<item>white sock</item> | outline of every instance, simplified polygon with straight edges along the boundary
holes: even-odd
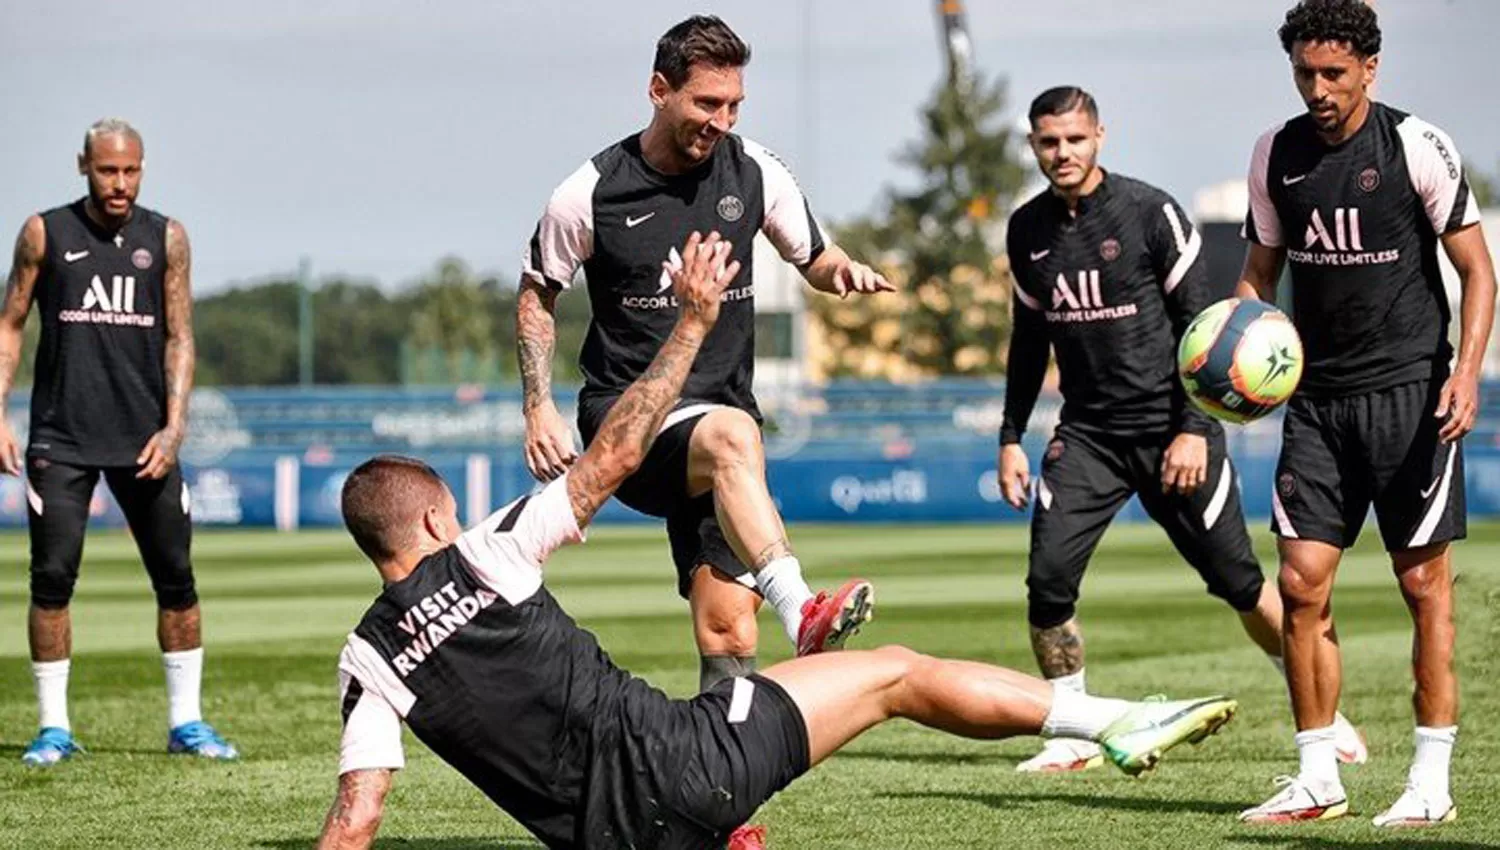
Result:
[[[1427,727],[1418,726],[1415,730],[1415,755],[1409,774],[1410,783],[1424,790],[1448,796],[1449,792],[1450,766],[1452,752],[1456,740],[1457,726]]]
[[[788,555],[774,560],[755,574],[756,583],[764,598],[773,606],[793,645],[797,644],[802,617],[802,606],[813,595],[802,576],[800,563],[795,556]]]
[[[1300,758],[1299,778],[1340,785],[1335,743],[1335,730],[1332,725],[1324,728],[1305,730],[1296,734],[1295,739]]]
[[[203,647],[175,652],[166,652],[162,654],[169,704],[169,729],[202,719],[200,699],[203,657]]]
[[[1131,706],[1126,700],[1096,697],[1053,683],[1052,707],[1044,721],[1041,733],[1046,738],[1076,738],[1095,740],[1112,723],[1123,715]]]
[[[39,728],[55,727],[71,731],[68,714],[67,691],[71,660],[65,659],[49,662],[31,662],[39,710]]]
[[[1085,679],[1085,670],[1081,667],[1076,673],[1048,679],[1055,687],[1069,690],[1079,694],[1086,694]]]

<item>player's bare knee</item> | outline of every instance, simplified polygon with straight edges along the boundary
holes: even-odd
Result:
[[[716,468],[760,464],[763,452],[760,428],[750,415],[738,409],[732,410],[715,411],[703,425],[708,427],[704,434],[705,446],[713,458]]]
[[[1278,587],[1288,616],[1320,610],[1326,605],[1331,588],[1332,577],[1321,575],[1294,562],[1285,562],[1282,566],[1278,575]]]
[[[1398,574],[1400,589],[1407,604],[1413,608],[1422,608],[1438,604],[1448,604],[1451,596],[1451,579],[1445,564],[1423,563],[1402,569]]]
[[[700,650],[707,654],[720,654],[736,656],[746,656],[755,654],[758,640],[758,626],[755,616],[755,608],[752,602],[719,604],[695,611],[695,631]]]

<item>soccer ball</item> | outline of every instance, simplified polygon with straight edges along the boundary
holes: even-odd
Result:
[[[1289,318],[1273,306],[1259,300],[1231,298],[1213,304],[1194,318],[1180,341],[1177,358],[1179,374],[1189,398],[1200,408],[1216,418],[1242,424],[1259,418],[1283,404],[1294,393],[1302,374],[1304,358],[1300,337]]]

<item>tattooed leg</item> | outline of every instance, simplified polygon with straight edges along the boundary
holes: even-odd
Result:
[[[1060,625],[1045,629],[1031,627],[1031,644],[1040,669],[1046,678],[1053,679],[1075,674],[1084,668],[1084,642],[1075,617]]]

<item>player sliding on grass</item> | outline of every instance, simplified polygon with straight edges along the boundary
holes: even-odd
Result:
[[[338,794],[324,826],[321,848],[366,848],[374,839],[394,770],[404,766],[400,722],[551,848],[722,848],[729,834],[772,795],[866,729],[896,716],[976,739],[1041,733],[1094,740],[1128,773],[1149,769],[1172,746],[1211,735],[1234,714],[1236,703],[1225,698],[1139,703],[1088,696],[1012,671],[976,663],[930,658],[899,647],[806,656],[723,682],[691,700],[673,700],[613,664],[591,634],[578,627],[542,585],[542,565],[558,546],[583,540],[582,528],[647,454],[719,313],[721,293],[739,270],[727,241],[691,236],[682,251],[682,267],[669,272],[680,316],[651,363],[612,406],[590,446],[565,474],[535,494],[515,500],[469,531],[459,528],[455,498],[437,474],[417,460],[386,456],[366,461],[348,477],[341,500],[346,525],[386,585],[348,640],[340,661],[344,726]]]
[[[1280,666],[1282,605],[1274,587],[1266,584],[1244,523],[1236,474],[1219,424],[1189,403],[1176,376],[1176,343],[1193,317],[1213,301],[1200,253],[1202,238],[1179,205],[1165,191],[1105,170],[1097,162],[1105,134],[1093,96],[1073,86],[1044,91],[1031,103],[1029,139],[1040,169],[1051,185],[1013,214],[1006,237],[1016,293],[999,464],[1002,493],[1017,510],[1028,503],[1029,463],[1020,443],[1048,366],[1049,352],[1055,350],[1064,401],[1060,424],[1048,445],[1036,483],[1027,581],[1032,645],[1041,671],[1056,687],[1085,691],[1084,644],[1075,609],[1084,572],[1114,514],[1136,493],[1148,514],[1164,529],[1183,558],[1203,577],[1209,591],[1234,608],[1248,636]],[[1099,747],[1093,742],[1055,738],[1017,768],[1025,773],[1084,770],[1103,763]],[[1342,716],[1336,718],[1340,758],[1361,763],[1368,755],[1358,733]]]
[[[1307,111],[1262,134],[1252,156],[1245,237],[1251,242],[1238,294],[1274,302],[1284,262],[1290,261],[1294,321],[1308,358],[1300,387],[1287,406],[1273,502],[1285,620],[1286,669],[1296,723],[1301,769],[1270,800],[1241,814],[1248,822],[1323,819],[1343,815],[1349,809],[1332,750],[1342,674],[1330,599],[1342,551],[1354,544],[1371,505],[1414,624],[1415,755],[1405,792],[1374,821],[1379,826],[1426,825],[1455,818],[1448,773],[1456,734],[1458,690],[1454,671],[1450,544],[1467,533],[1461,439],[1473,426],[1478,408],[1478,378],[1494,314],[1496,287],[1493,266],[1456,147],[1441,129],[1369,98],[1382,42],[1376,12],[1360,0],[1306,0],[1288,12],[1279,34]],[[1456,368],[1450,372],[1449,307],[1435,251],[1440,242],[1458,272],[1463,292],[1461,342]]]

